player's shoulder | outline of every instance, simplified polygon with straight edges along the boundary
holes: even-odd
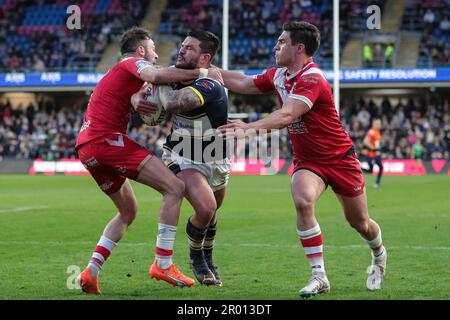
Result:
[[[261,73],[253,75],[253,78],[257,77],[260,75],[267,75],[273,77],[277,74],[283,75],[286,72],[287,68],[285,67],[281,67],[273,66],[262,70]]]
[[[217,80],[205,77],[204,77],[194,80],[194,82],[192,84],[192,86],[199,87],[207,91],[211,91],[211,92],[224,89],[223,88],[223,85],[218,81]]]
[[[311,65],[306,67],[306,71],[305,69],[304,71],[299,73],[297,77],[302,81],[306,81],[306,82],[314,80],[322,82],[327,81],[327,80],[324,73],[323,72],[316,64],[312,63]]]
[[[270,75],[274,78],[280,77],[284,76],[287,72],[287,67],[279,67],[275,66],[273,67],[269,67],[271,68],[267,69],[266,73]]]
[[[148,67],[153,67],[153,64],[150,62],[141,57],[129,57],[122,59],[118,64],[121,66],[130,66],[135,67],[138,73],[139,73],[144,69]]]
[[[147,61],[143,58],[141,57],[128,57],[121,59],[118,63],[119,65],[130,64],[136,63],[142,61]]]

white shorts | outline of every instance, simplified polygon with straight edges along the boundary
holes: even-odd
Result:
[[[180,155],[165,148],[164,147],[162,156],[162,160],[167,167],[175,174],[183,170],[190,169],[194,169],[198,171],[204,175],[207,179],[211,189],[215,192],[224,188],[227,186],[229,178],[229,174],[231,170],[231,163],[230,159],[226,158],[215,163],[204,163],[194,162],[193,160],[182,157]]]

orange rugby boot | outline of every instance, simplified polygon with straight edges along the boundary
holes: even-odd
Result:
[[[149,271],[150,278],[155,278],[159,281],[160,280],[166,281],[174,286],[184,287],[186,286],[191,287],[195,282],[195,280],[184,275],[178,268],[174,262],[169,268],[165,269],[160,269],[157,264],[156,259],[152,265]]]
[[[83,292],[90,294],[101,294],[100,290],[98,286],[98,278],[93,276],[92,277],[91,271],[89,267],[87,267],[78,277],[77,279],[80,286]]]

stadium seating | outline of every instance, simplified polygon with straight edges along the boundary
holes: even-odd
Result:
[[[66,28],[67,9],[73,2],[68,0],[44,1],[39,2],[23,0],[16,1],[2,0],[0,4],[0,25],[8,26],[8,32],[0,33],[0,45],[4,44],[7,49],[0,51],[0,71],[20,70],[25,71],[94,71],[105,49],[124,29],[137,24],[142,19],[149,4],[149,0],[134,0],[130,1],[116,0],[84,0],[77,2],[81,13],[81,30],[70,30]]]
[[[237,0],[230,3],[230,18],[229,31],[230,39],[231,67],[236,69],[253,68],[261,69],[274,64],[273,49],[275,45],[283,23],[293,20],[306,20],[318,26],[322,34],[321,46],[315,58],[316,62],[323,68],[332,68],[332,0],[319,0],[315,1],[305,0],[285,0],[265,1],[261,0],[255,1]],[[193,28],[201,28],[209,30],[221,36],[221,1],[211,0],[196,0],[191,3],[177,0],[169,0],[167,9],[163,12],[159,32],[163,34],[177,35],[183,38],[187,31]],[[351,32],[359,32],[365,25],[365,20],[360,13],[367,4],[365,0],[352,0],[341,5],[340,13],[342,17],[341,30],[341,54]],[[251,46],[254,42],[259,50],[259,54],[252,54]],[[372,1],[382,7],[385,1]]]
[[[450,12],[449,1],[441,0],[427,0],[423,1],[415,0],[406,0],[405,6],[405,10],[402,21],[402,30],[419,33],[421,38],[421,44],[419,50],[419,56],[417,62],[417,67],[437,67],[448,66],[450,62]]]

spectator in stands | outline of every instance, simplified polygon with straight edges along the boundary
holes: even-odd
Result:
[[[450,21],[447,15],[445,15],[443,20],[441,20],[440,24],[440,28],[442,32],[444,35],[448,35],[450,32]]]
[[[370,123],[370,120],[371,116],[367,109],[366,109],[365,105],[362,104],[362,107],[358,113],[357,116],[358,121],[362,124],[364,131],[366,128],[367,130]]]
[[[39,58],[39,56],[35,54],[33,57],[33,71],[38,72],[45,72],[45,65],[41,58]]]
[[[422,164],[422,161],[424,157],[424,153],[425,149],[423,145],[422,146],[422,141],[423,140],[419,139],[412,145],[412,157],[410,157],[414,159],[419,163],[417,164]]]
[[[395,148],[395,152],[394,156],[395,158],[404,159],[408,158],[408,157],[410,153],[410,149],[408,146],[408,144],[406,138],[401,138],[398,144]]]
[[[372,68],[373,66],[373,53],[372,48],[370,44],[365,44],[363,48],[363,58],[364,66],[368,68]]]
[[[434,160],[445,159],[446,155],[446,152],[444,147],[441,143],[437,137],[436,137],[432,146],[429,150],[428,152],[429,152],[431,160]]]
[[[429,8],[428,8],[424,16],[423,15],[423,20],[427,26],[433,25],[435,21],[435,15],[433,11]]]
[[[387,68],[391,68],[392,66],[392,61],[394,52],[394,48],[393,44],[390,43],[386,46],[384,54],[385,63]]]

